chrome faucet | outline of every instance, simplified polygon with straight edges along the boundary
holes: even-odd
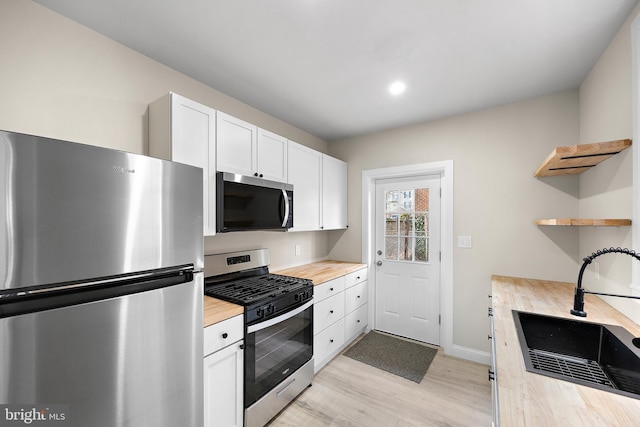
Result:
[[[577,316],[585,317],[588,315],[584,310],[584,294],[587,293],[597,295],[617,297],[637,299],[640,299],[640,296],[624,295],[588,291],[582,288],[582,280],[583,274],[586,268],[596,257],[609,253],[620,253],[629,255],[640,261],[640,254],[637,254],[634,250],[619,248],[604,248],[606,249],[599,250],[591,254],[590,256],[583,259],[584,261],[579,273],[577,285],[575,289],[573,309],[569,310],[571,314]]]

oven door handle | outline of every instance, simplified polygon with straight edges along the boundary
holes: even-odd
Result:
[[[247,333],[253,333],[260,330],[264,329],[289,319],[295,316],[304,311],[313,305],[313,298],[301,306],[291,311],[285,313],[281,315],[250,326],[247,329]]]

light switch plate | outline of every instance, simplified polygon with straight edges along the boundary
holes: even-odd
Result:
[[[472,248],[472,237],[470,236],[458,236],[458,247],[463,248]]]

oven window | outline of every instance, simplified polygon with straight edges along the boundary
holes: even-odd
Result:
[[[245,406],[249,406],[310,360],[313,354],[312,341],[313,325],[312,327],[313,305],[304,311],[288,319],[276,324],[247,335],[245,353]]]

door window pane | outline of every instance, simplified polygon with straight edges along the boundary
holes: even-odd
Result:
[[[398,253],[397,236],[392,236],[390,237],[385,237],[385,259],[396,260],[398,259]]]
[[[428,244],[429,188],[417,188],[415,189],[402,189],[386,190],[385,195],[385,259],[415,262],[429,262]]]

